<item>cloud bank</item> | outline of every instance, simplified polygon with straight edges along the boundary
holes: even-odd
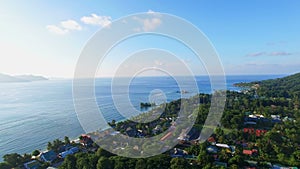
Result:
[[[49,32],[54,33],[60,35],[64,35],[69,33],[73,31],[79,31],[83,30],[82,26],[77,21],[69,19],[70,20],[61,21],[59,24],[55,25],[56,24],[47,25],[46,28]],[[80,18],[80,22],[81,20],[82,24],[89,25],[96,25],[101,27],[105,27],[109,26],[112,22],[112,18],[109,16],[101,16],[93,13],[89,16],[84,16]]]
[[[259,52],[251,53],[246,55],[247,57],[251,57],[266,56],[286,56],[293,55],[293,53],[281,51],[276,51],[274,52]]]

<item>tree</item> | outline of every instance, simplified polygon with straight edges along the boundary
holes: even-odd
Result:
[[[171,164],[170,168],[173,169],[179,169],[177,168],[184,169],[188,169],[190,165],[189,165],[188,161],[183,158],[173,158],[170,163]]]
[[[40,151],[38,150],[34,150],[32,153],[33,156],[38,156],[40,153]]]
[[[77,169],[76,163],[76,159],[75,156],[71,155],[68,155],[64,160],[64,161],[60,167],[58,168],[63,169]]]
[[[170,163],[171,157],[168,155],[162,154],[160,155],[154,156],[147,159],[147,164],[146,162],[147,169],[168,169],[170,167]]]
[[[20,154],[14,153],[10,154],[7,154],[3,156],[4,161],[6,162],[13,167],[15,167],[22,164],[23,162],[23,158]]]
[[[89,159],[85,156],[86,157],[77,158],[76,165],[77,168],[80,169],[88,169],[93,168],[90,164],[90,163]]]
[[[98,158],[99,160],[98,156],[97,156],[94,154],[89,154],[88,156],[89,162],[92,167],[92,168],[96,168],[97,162],[98,164]]]
[[[105,157],[101,157],[98,161],[97,165],[97,169],[113,169],[114,168],[112,163],[109,159]]]
[[[147,161],[144,159],[141,158],[137,160],[136,163],[135,169],[146,169],[147,168],[146,165],[145,165]]]
[[[127,168],[134,169],[136,165],[137,159],[133,158],[131,158],[127,160],[126,163]]]
[[[22,158],[22,163],[30,161],[32,157],[32,155],[30,154],[25,153]]]
[[[111,160],[114,164],[114,169],[126,169],[126,161],[129,159],[121,156],[113,156],[108,159]]]
[[[0,168],[3,169],[10,169],[13,167],[11,165],[5,162],[1,162],[3,163],[0,163]]]
[[[52,146],[52,150],[55,150],[53,151],[58,152],[60,146],[64,145],[64,144],[61,140],[57,139],[56,138],[53,142]]]
[[[100,158],[101,157],[107,157],[108,158],[112,156],[113,154],[109,152],[102,148],[98,148],[97,153],[96,151],[96,155]]]
[[[239,169],[239,166],[236,164],[232,164],[234,165],[230,165],[230,169]]]
[[[285,161],[285,155],[283,153],[279,153],[277,156],[279,162],[284,163]]]
[[[228,161],[229,165],[236,165],[240,167],[238,167],[237,168],[241,167],[240,168],[244,167],[243,166],[244,158],[243,160],[242,156],[238,155],[235,155],[235,156],[229,159]]]
[[[51,142],[48,142],[47,146],[47,150],[51,150],[52,148],[53,147]]]
[[[70,142],[69,137],[65,136],[64,139],[64,143],[66,144],[70,144]]]

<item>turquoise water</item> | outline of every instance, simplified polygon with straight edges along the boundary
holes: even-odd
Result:
[[[4,83],[0,84],[0,156],[9,153],[29,153],[36,149],[45,149],[48,142],[58,138],[62,138],[67,135],[71,138],[75,138],[79,135],[84,132],[79,123],[74,109],[72,95],[72,80],[51,80],[45,81],[25,83]],[[168,101],[174,100],[180,98],[181,94],[176,91],[180,91],[175,80],[171,78],[161,77],[141,77],[133,80],[129,88],[130,93],[129,97],[133,106],[139,109],[140,102],[148,102],[148,97],[150,92],[155,89],[159,89],[164,92]],[[107,78],[96,79],[96,96],[98,104],[105,117],[109,122],[113,119],[118,121],[125,119],[117,111],[113,103],[111,95],[111,89],[110,85],[111,79]],[[257,76],[227,76],[227,88],[230,90],[239,90],[233,84],[239,82],[246,82],[281,77],[284,75],[261,75]],[[211,93],[209,78],[205,76],[200,76],[196,78],[199,91],[189,91],[183,97],[188,97],[199,92],[206,93]],[[120,85],[120,89],[127,88]],[[184,86],[188,88],[189,83]],[[123,94],[121,89],[119,94]]]

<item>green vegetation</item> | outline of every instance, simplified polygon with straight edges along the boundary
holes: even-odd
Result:
[[[215,130],[213,135],[206,141],[199,144],[193,135],[199,135],[208,114],[210,106],[211,95],[205,94],[200,94],[196,97],[190,98],[190,101],[198,98],[201,104],[195,108],[194,107],[185,111],[197,113],[197,118],[195,123],[189,134],[190,138],[186,140],[181,140],[175,148],[187,153],[175,154],[173,150],[168,151],[163,154],[143,159],[134,159],[117,156],[101,148],[98,148],[96,144],[86,145],[71,143],[67,136],[63,142],[58,139],[48,143],[48,150],[53,150],[59,152],[60,147],[69,144],[80,147],[81,152],[72,155],[68,155],[63,161],[59,168],[64,169],[81,169],[85,168],[110,169],[130,169],[134,168],[138,169],[199,168],[223,168],[226,166],[229,168],[242,168],[246,166],[250,166],[258,168],[269,168],[273,164],[280,164],[284,166],[300,166],[300,115],[298,94],[300,91],[300,74],[284,77],[286,78],[251,83],[242,85],[250,87],[241,92],[227,91],[226,105],[221,122]],[[186,99],[173,101],[167,104],[158,118],[152,122],[144,123],[137,123],[130,120],[119,122],[113,120],[110,124],[114,129],[119,131],[132,137],[150,137],[158,134],[166,130],[172,125],[172,121],[176,118],[181,105],[185,103]],[[14,153],[10,154],[4,156],[4,162],[0,164],[0,168],[8,168],[20,166],[25,162],[29,161],[31,156],[27,155],[22,156]],[[157,109],[153,109],[148,113],[142,114],[135,119],[146,119],[156,113]],[[35,150],[32,154],[39,154]],[[79,139],[84,140],[83,135]],[[221,143],[221,146],[215,143]],[[43,165],[42,168],[48,165]],[[211,126],[204,126],[208,128]]]
[[[257,81],[249,83],[240,83],[236,84],[238,86],[253,87],[251,88],[257,90],[258,94],[265,97],[285,98],[292,98],[299,99],[300,93],[300,73],[296,73],[298,74],[291,75],[286,77],[275,79],[261,81]]]
[[[40,153],[40,151],[38,150],[34,150],[32,153],[33,156],[38,156]]]

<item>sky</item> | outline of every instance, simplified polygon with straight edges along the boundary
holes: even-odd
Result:
[[[238,0],[218,1],[207,0],[191,1],[167,0],[160,1],[154,0],[130,0],[126,1],[118,0],[103,1],[81,0],[75,1],[67,0],[63,1],[55,0],[27,0],[25,4],[22,0],[3,0],[0,6],[0,18],[1,22],[0,29],[0,73],[15,75],[24,74],[42,75],[48,77],[72,78],[74,73],[79,56],[87,43],[96,32],[102,29],[106,29],[118,19],[132,14],[145,12],[152,13],[165,13],[177,16],[186,20],[194,25],[205,34],[217,52],[226,74],[291,74],[300,71],[300,1],[296,0],[281,1],[277,0],[248,0],[242,1]],[[206,74],[205,67],[188,48],[184,47],[184,45],[169,38],[151,35],[146,35],[128,39],[111,51],[99,66],[96,76],[113,76],[123,61],[132,54],[143,49],[156,48],[169,51],[175,55],[197,74]],[[167,67],[180,76],[181,71],[175,72],[178,68],[177,59],[160,61],[156,56],[152,59],[138,59],[140,65],[151,62],[155,66]],[[153,31],[158,27],[163,25],[165,21],[158,17],[156,18],[142,20],[144,31]],[[151,71],[144,75],[153,75]]]

